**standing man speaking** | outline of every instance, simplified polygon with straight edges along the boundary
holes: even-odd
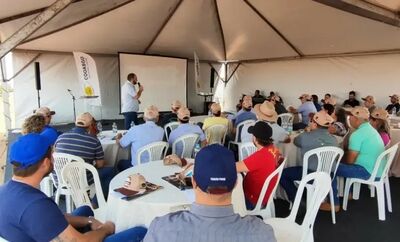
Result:
[[[121,91],[121,98],[122,104],[121,111],[125,119],[125,129],[127,130],[130,128],[132,120],[135,124],[139,124],[137,122],[137,113],[139,110],[139,106],[140,102],[139,99],[144,89],[143,88],[137,80],[137,75],[133,73],[129,73],[127,77],[127,82],[122,86]],[[139,87],[139,89],[137,92],[135,86],[137,83]]]

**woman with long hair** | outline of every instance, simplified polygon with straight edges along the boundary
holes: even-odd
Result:
[[[391,139],[390,136],[390,128],[387,118],[388,120],[389,115],[387,111],[382,108],[377,108],[371,113],[370,120],[370,124],[377,130],[381,137],[383,141],[385,146],[389,144]]]

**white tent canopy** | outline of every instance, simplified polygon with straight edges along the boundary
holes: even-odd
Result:
[[[394,91],[391,83],[384,84],[377,89],[373,87],[374,80],[382,75],[387,80],[393,81],[400,73],[392,69],[388,72],[386,66],[396,69],[394,64],[400,52],[399,10],[400,0],[344,0],[338,1],[324,0],[133,0],[76,0],[17,46],[13,57],[15,66],[12,73],[7,73],[5,80],[15,76],[15,108],[17,127],[35,106],[36,93],[31,90],[34,82],[32,65],[20,72],[23,66],[30,63],[35,56],[43,64],[42,71],[43,91],[41,104],[52,106],[62,113],[67,112],[68,96],[62,97],[53,90],[78,87],[71,51],[93,52],[98,66],[102,95],[108,101],[102,109],[102,118],[118,118],[118,67],[117,52],[124,52],[182,57],[192,59],[194,50],[203,62],[201,72],[204,88],[209,78],[210,63],[218,70],[225,71],[216,62],[233,63],[228,66],[228,77],[236,68],[235,63],[242,63],[227,86],[219,80],[216,95],[227,110],[232,110],[241,93],[251,93],[255,88],[265,90],[278,90],[282,96],[287,96],[290,103],[296,104],[296,96],[301,92],[313,92],[320,94],[327,92],[337,93],[338,100],[345,98],[348,89],[360,90],[360,95],[374,94],[384,104],[389,93]],[[56,0],[0,0],[0,40],[2,43]],[[189,64],[188,105],[198,111],[202,110],[201,97],[196,96],[193,80],[192,64]],[[310,81],[325,80],[323,71],[329,71],[329,75],[340,78],[340,88],[333,86],[331,90],[323,90],[327,86],[311,85]],[[342,57],[372,54],[394,54],[375,58]],[[57,116],[56,121],[62,122],[71,121],[71,114]],[[375,75],[367,75],[366,67],[376,69]],[[293,59],[307,59],[298,66]],[[274,64],[269,61],[284,61],[288,64]],[[320,57],[329,58],[320,62],[313,60]],[[369,84],[368,89],[361,86],[363,82]],[[280,75],[288,71],[293,71],[286,76]],[[306,74],[315,71],[314,77]],[[78,105],[78,112],[85,108]]]

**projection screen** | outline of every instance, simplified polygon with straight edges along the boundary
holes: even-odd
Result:
[[[180,100],[183,104],[187,104],[187,59],[167,57],[143,55],[137,54],[119,53],[120,97],[120,113],[121,111],[121,87],[126,83],[128,74],[133,73],[137,74],[138,82],[145,88],[140,99],[140,113],[149,105],[156,105],[160,111],[170,111],[170,105],[175,100]],[[139,86],[135,85],[137,91]]]

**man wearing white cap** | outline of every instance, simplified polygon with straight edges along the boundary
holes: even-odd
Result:
[[[140,148],[153,142],[162,141],[164,134],[164,130],[160,127],[155,124],[158,122],[159,116],[159,112],[157,107],[153,106],[150,106],[145,109],[144,113],[144,117],[145,123],[140,125],[135,126],[129,129],[129,131],[123,136],[120,134],[118,134],[116,141],[121,147],[125,148],[131,145],[131,160],[120,160],[118,163],[118,170],[122,171],[131,167],[137,165],[137,152]],[[141,158],[142,161],[148,161],[148,155],[146,152]]]
[[[198,134],[203,148],[206,144],[206,138],[204,133],[202,129],[197,125],[189,123],[190,117],[190,112],[188,108],[186,107],[181,107],[178,111],[177,115],[179,123],[180,123],[179,126],[170,133],[169,140],[168,139],[171,148],[173,144],[178,138],[179,138],[184,135],[193,134]],[[178,144],[176,152],[178,156],[179,155],[183,152],[183,148],[181,144]]]
[[[52,117],[55,113],[55,111],[51,111],[48,107],[41,107],[37,109],[36,109],[34,113],[40,115],[42,115],[45,119],[45,126],[42,131],[41,134],[41,135],[45,136],[50,141],[53,146],[54,144],[57,139],[59,135],[58,131],[54,128],[55,127],[50,126],[50,124]]]
[[[308,126],[309,121],[309,117],[310,113],[316,113],[317,111],[315,107],[315,106],[311,100],[311,96],[308,94],[304,94],[299,97],[299,98],[302,104],[300,105],[298,109],[292,108],[294,107],[289,107],[289,112],[292,113],[297,114],[295,113],[300,113],[302,117],[302,122],[300,123],[296,123],[292,126],[294,130],[303,129]]]
[[[399,96],[396,94],[391,95],[393,96],[388,96],[390,97],[390,101],[391,103],[386,107],[386,111],[389,113],[393,113],[394,110],[397,115],[398,111],[399,113],[400,111]]]
[[[367,109],[368,108],[369,113],[372,113],[376,107],[375,104],[376,102],[374,97],[370,95],[369,95],[364,98],[361,99],[364,101],[364,105]]]
[[[171,113],[163,114],[162,117],[161,126],[163,127],[167,124],[171,122],[177,121],[177,111],[182,107],[182,103],[178,100],[176,100],[172,102],[171,107]]]

